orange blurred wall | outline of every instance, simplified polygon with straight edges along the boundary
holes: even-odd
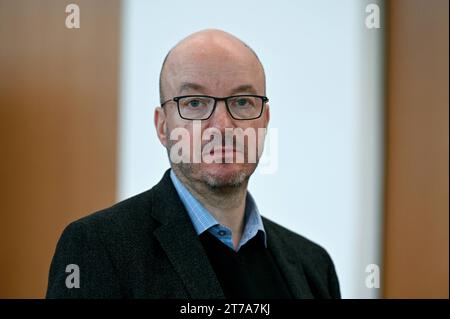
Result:
[[[449,293],[449,112],[449,97],[448,93],[449,77],[448,25],[449,5],[448,0],[394,0],[387,2],[388,22],[387,62],[386,157],[386,196],[384,264],[384,297],[393,298],[449,298]]]
[[[118,106],[119,25],[120,9],[118,0],[82,0],[72,1],[50,0],[0,0],[0,137],[1,141],[0,172],[1,187],[0,216],[0,298],[21,298],[44,297],[46,289],[49,266],[57,240],[64,227],[71,221],[113,203],[115,199],[116,181],[117,112]],[[68,3],[78,3],[80,10],[80,29],[67,29],[65,25],[66,15],[65,8]]]

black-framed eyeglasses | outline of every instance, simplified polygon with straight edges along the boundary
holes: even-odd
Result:
[[[203,95],[192,95],[178,96],[163,102],[160,107],[162,107],[169,102],[176,102],[180,117],[187,120],[208,120],[214,112],[218,101],[224,101],[227,109],[232,118],[238,120],[252,120],[261,117],[264,108],[264,104],[269,100],[266,96],[254,95],[237,95],[225,97],[218,97]]]

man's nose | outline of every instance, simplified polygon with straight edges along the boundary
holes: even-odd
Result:
[[[210,127],[214,127],[222,131],[226,128],[233,128],[234,126],[233,119],[228,111],[225,101],[221,100],[223,101],[217,101],[217,103],[214,111],[209,120]]]

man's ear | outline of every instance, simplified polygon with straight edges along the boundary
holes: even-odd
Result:
[[[159,106],[155,108],[154,115],[154,123],[158,137],[163,146],[166,147],[167,145],[167,124],[166,119],[167,121],[166,115],[162,107]]]
[[[265,106],[265,116],[266,120],[265,127],[269,127],[268,126],[270,119],[270,108],[268,103],[266,103]]]

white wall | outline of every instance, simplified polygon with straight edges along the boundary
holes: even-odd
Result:
[[[372,263],[379,264],[381,200],[382,82],[382,30],[368,29],[364,26],[365,2],[360,0],[298,1],[160,1],[124,0],[123,17],[122,87],[120,129],[119,199],[125,198],[148,189],[157,182],[168,165],[166,154],[156,136],[153,125],[153,109],[159,103],[158,90],[158,76],[164,56],[175,43],[190,33],[206,28],[219,28],[234,34],[250,45],[259,55],[265,67],[271,108],[271,127],[279,130],[279,168],[275,174],[263,175],[257,173],[251,178],[250,189],[263,215],[313,240],[326,248],[335,262],[343,296],[347,298],[372,298],[378,296],[378,290],[365,288],[365,266]]]

